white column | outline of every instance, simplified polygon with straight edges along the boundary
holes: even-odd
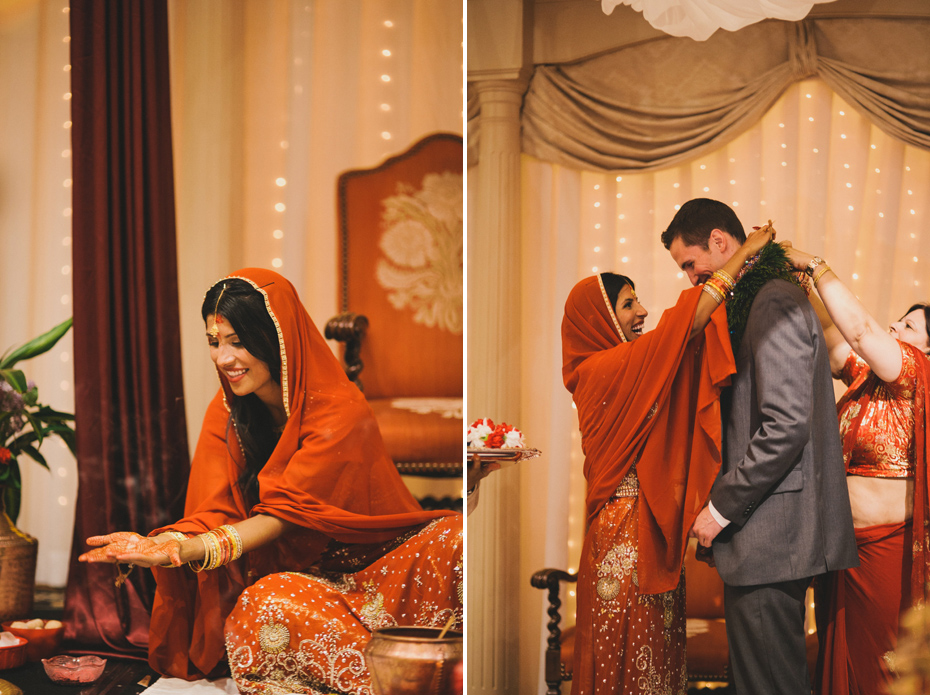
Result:
[[[490,79],[475,83],[480,99],[479,165],[469,172],[473,214],[469,216],[468,247],[468,419],[489,417],[519,426],[521,397],[520,262],[521,234],[520,195],[520,110],[526,79]],[[479,504],[468,520],[467,580],[468,695],[516,693],[518,686],[519,591],[530,590],[529,579],[519,576],[520,519],[518,466],[490,474],[481,484]]]

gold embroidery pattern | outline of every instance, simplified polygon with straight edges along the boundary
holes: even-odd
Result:
[[[637,652],[635,664],[641,675],[638,679],[638,684],[642,695],[672,695],[671,678],[671,673],[665,673],[664,682],[657,672],[653,660],[653,653],[651,647],[644,645]]]
[[[367,628],[372,631],[379,628],[396,625],[396,621],[384,610],[384,597],[377,589],[373,582],[367,582],[363,585],[366,596],[366,601],[360,611],[360,617]]]
[[[290,632],[283,624],[267,624],[262,626],[259,632],[259,641],[260,645],[265,652],[273,654],[278,653],[286,649],[289,644],[290,638]]]
[[[321,632],[313,638],[301,641],[296,650],[289,650],[264,656],[258,666],[254,666],[254,656],[248,647],[241,647],[233,651],[227,646],[231,668],[240,692],[250,695],[308,692],[307,685],[314,690],[325,687],[321,692],[332,692],[333,687],[342,692],[350,692],[356,695],[373,695],[361,646],[354,642],[346,646],[340,646],[340,641],[345,633],[338,621],[334,620],[326,624]],[[353,683],[352,679],[359,679],[364,684]]]
[[[460,605],[464,606],[464,593],[463,570],[464,572],[463,560],[460,558],[456,563],[453,569],[454,570],[456,585],[456,593]]]
[[[915,474],[915,423],[922,414],[922,404],[916,396],[921,378],[917,360],[925,359],[909,346],[901,343],[902,371],[894,382],[882,382],[863,362],[848,360],[842,376],[850,387],[838,404],[840,430],[848,473],[868,477],[895,478],[912,478]]]
[[[676,615],[675,610],[675,604],[677,595],[683,591],[684,581],[683,576],[677,588],[665,593],[654,595],[645,594],[638,596],[637,602],[641,605],[661,605],[663,617],[664,629],[664,636],[667,643],[671,640],[673,627]]]
[[[231,618],[235,625],[227,624],[227,653],[233,677],[240,692],[249,695],[324,695],[337,692],[355,695],[373,695],[363,651],[372,628],[399,624],[441,627],[453,616],[455,629],[461,629],[464,613],[456,594],[464,569],[461,557],[462,531],[449,528],[449,519],[439,519],[419,532],[420,543],[409,542],[394,550],[392,557],[379,560],[382,564],[351,575],[312,569],[307,572],[286,572],[269,575],[245,591]],[[432,589],[418,600],[404,599],[396,604],[385,586],[397,588]],[[432,552],[438,546],[457,549],[455,553]],[[382,584],[381,577],[394,575],[395,583]],[[387,575],[379,570],[388,567]]]
[[[606,601],[611,601],[616,598],[619,593],[622,586],[620,580],[615,577],[609,576],[611,577],[603,577],[599,579],[596,586],[596,590],[599,596]]]
[[[621,544],[612,548],[598,567],[597,593],[604,601],[610,601],[616,598],[622,586],[621,578],[630,576],[634,573],[639,551],[634,546],[627,544]]]

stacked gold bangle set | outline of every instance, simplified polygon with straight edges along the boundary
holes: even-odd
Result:
[[[725,271],[721,269],[714,272],[710,278],[704,284],[703,291],[707,293],[719,304],[728,300],[732,295],[733,288],[735,287],[735,280]]]
[[[241,538],[234,526],[228,524],[196,536],[203,542],[205,553],[203,560],[199,562],[192,561],[188,564],[194,572],[201,572],[205,570],[213,570],[238,559],[242,556],[243,546]],[[176,531],[167,532],[181,542],[188,539],[184,534]]]

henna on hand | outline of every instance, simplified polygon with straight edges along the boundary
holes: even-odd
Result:
[[[118,557],[119,562],[130,562],[137,565],[148,566],[166,566],[166,560],[171,566],[178,567],[184,564],[180,557],[180,550],[181,544],[179,540],[172,538],[162,541],[158,541],[152,538],[146,538],[132,550],[122,553]]]
[[[132,551],[144,538],[135,532],[117,532],[101,536],[93,536],[87,539],[87,544],[91,546],[99,546],[94,549],[79,556],[79,561],[86,562],[116,562],[119,555]]]

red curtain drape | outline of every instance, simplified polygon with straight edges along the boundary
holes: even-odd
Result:
[[[145,653],[154,584],[151,571],[136,569],[122,588],[114,586],[115,566],[77,563],[87,536],[121,530],[145,533],[183,515],[183,491],[189,469],[181,372],[169,87],[167,0],[70,0],[71,44],[73,191],[73,268],[75,399],[79,481],[74,536],[65,607],[68,639],[86,648],[128,655]]]

